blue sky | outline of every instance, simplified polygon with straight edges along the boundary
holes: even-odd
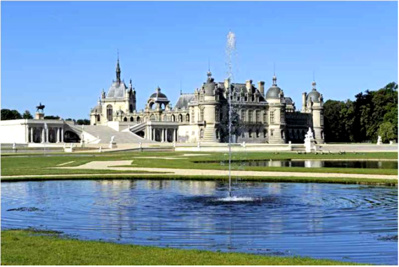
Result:
[[[2,48],[1,103],[3,108],[35,111],[35,107],[40,101],[46,105],[46,115],[58,115],[64,118],[89,118],[89,110],[96,104],[102,88],[107,90],[115,76],[116,53],[119,48],[122,76],[127,84],[131,77],[138,94],[138,108],[142,109],[149,96],[159,84],[174,105],[181,89],[185,92],[191,92],[205,81],[209,59],[212,73],[216,80],[221,81],[226,77],[225,50],[227,33],[230,29],[237,35],[237,56],[235,61],[234,78],[237,83],[251,79],[256,83],[263,79],[267,86],[271,86],[274,62],[279,86],[295,101],[298,110],[301,106],[301,92],[310,91],[314,71],[318,89],[323,93],[325,99],[345,100],[366,89],[377,89],[392,81],[397,82],[398,65],[397,2],[2,2]]]

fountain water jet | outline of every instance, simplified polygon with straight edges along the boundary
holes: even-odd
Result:
[[[228,130],[229,136],[228,134],[229,160],[229,198],[233,197],[232,196],[231,187],[231,153],[232,155],[231,147],[232,139],[231,141],[232,136],[231,132],[232,128],[232,102],[231,104],[232,99],[231,97],[232,93],[232,89],[231,82],[233,78],[233,57],[235,56],[236,46],[236,39],[235,35],[231,30],[227,35],[226,55],[227,57],[227,74],[229,83],[228,92],[228,101],[229,111]]]

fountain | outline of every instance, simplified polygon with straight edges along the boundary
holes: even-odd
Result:
[[[236,47],[236,39],[235,35],[231,30],[227,35],[227,44],[226,48],[227,64],[227,75],[229,83],[228,92],[228,102],[229,112],[228,119],[229,117],[228,126],[228,133],[229,133],[228,137],[229,159],[229,185],[228,190],[229,194],[228,195],[230,199],[232,197],[231,184],[232,186],[231,177],[231,160],[232,154],[231,147],[232,139],[231,141],[232,136],[231,132],[232,128],[232,97],[231,99],[232,92],[232,88],[231,83],[233,76],[232,71],[233,73],[233,58],[235,53]]]

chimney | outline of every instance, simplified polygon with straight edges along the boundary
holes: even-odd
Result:
[[[264,96],[264,86],[265,82],[263,81],[259,81],[258,85],[260,85],[258,87],[261,94],[262,95]]]
[[[307,95],[305,91],[303,94],[302,92],[302,112],[306,112],[306,97]]]
[[[250,90],[252,87],[252,80],[247,80],[246,83],[246,88],[248,91],[249,93],[250,91]]]

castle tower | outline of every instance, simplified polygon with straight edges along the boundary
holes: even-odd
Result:
[[[277,86],[277,80],[276,76],[273,76],[273,84],[268,90],[266,94],[266,100],[268,104],[268,120],[269,124],[268,129],[268,142],[271,144],[277,144],[286,143],[286,133],[285,110],[285,103],[283,90]]]
[[[312,114],[312,121],[313,125],[314,137],[317,143],[319,144],[324,143],[324,117],[323,113],[324,109],[323,105],[324,103],[322,94],[319,93],[316,88],[316,83],[314,80],[312,83],[312,90],[307,96],[306,103],[306,107],[308,111]]]

